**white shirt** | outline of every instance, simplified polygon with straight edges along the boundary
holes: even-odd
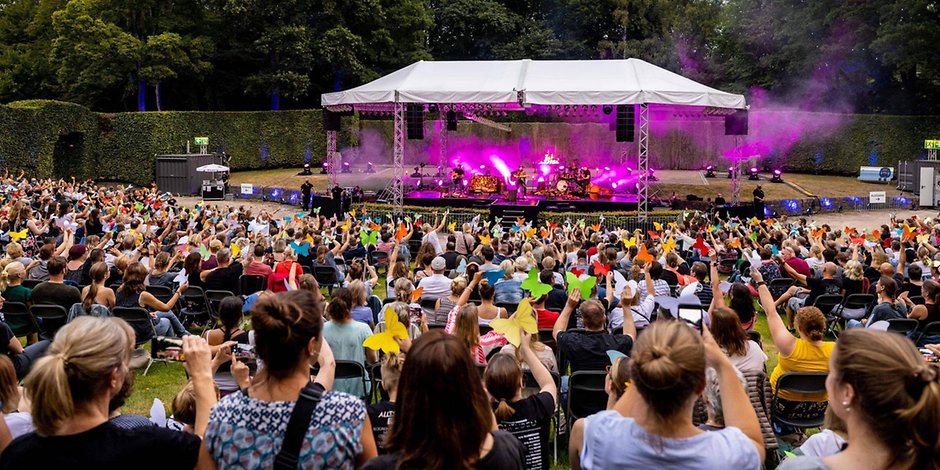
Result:
[[[422,238],[422,242],[426,242],[431,244],[434,248],[437,255],[441,255],[444,251],[441,246],[439,237],[436,231],[431,231]]]
[[[452,280],[442,274],[434,274],[424,278],[418,283],[418,288],[424,288],[421,297],[423,299],[437,299],[445,297],[451,293],[451,286]]]
[[[750,372],[763,371],[767,356],[761,348],[759,344],[752,340],[748,340],[746,344],[746,351],[744,356],[729,356],[730,362],[743,374]]]

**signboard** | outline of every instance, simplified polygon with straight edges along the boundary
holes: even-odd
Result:
[[[940,140],[925,140],[924,144],[924,148],[927,149],[933,149],[935,150],[940,149]]]
[[[869,197],[870,201],[869,202],[873,204],[878,203],[886,203],[886,191],[871,191]]]
[[[244,183],[240,185],[240,193],[243,195],[252,195],[253,193],[253,185],[251,184],[244,184]]]
[[[195,137],[194,140],[195,145],[205,146],[209,144],[209,138],[207,137]]]

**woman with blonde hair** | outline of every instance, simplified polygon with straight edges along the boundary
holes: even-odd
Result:
[[[733,366],[714,341],[707,329],[700,334],[682,321],[655,322],[640,335],[632,350],[630,383],[612,410],[603,411],[574,423],[569,443],[569,458],[572,469],[589,468],[760,468],[764,458],[764,446],[758,419]],[[716,369],[726,428],[706,433],[692,423],[692,411],[706,383],[706,366]]]
[[[862,264],[854,258],[846,262],[843,272],[842,285],[842,293],[843,297],[854,294],[859,294],[867,292],[865,285],[864,268]]]
[[[486,356],[493,350],[504,346],[507,342],[504,336],[494,331],[481,336],[479,327],[480,323],[477,306],[473,304],[467,304],[470,294],[483,277],[483,272],[477,272],[450,313],[445,328],[445,332],[455,335],[465,344],[474,362],[479,365],[487,364]]]
[[[446,321],[448,313],[453,309],[467,285],[467,279],[463,276],[458,276],[451,281],[451,292],[448,296],[440,298],[436,301],[433,317],[428,321],[433,324],[442,324]]]
[[[847,425],[848,445],[842,452],[826,457],[796,457],[785,462],[779,467],[783,470],[806,469],[829,469],[833,470],[878,468],[940,469],[940,369],[936,364],[928,363],[907,338],[893,333],[863,329],[852,329],[842,332],[830,359],[830,372],[826,381],[830,409]]]
[[[84,316],[68,323],[59,330],[47,356],[37,362],[24,384],[32,406],[31,414],[35,432],[16,440],[0,454],[0,468],[59,468],[72,467],[95,468],[131,468],[143,465],[171,468],[195,468],[199,459],[201,442],[198,436],[155,427],[123,429],[109,421],[109,401],[120,394],[128,374],[132,374],[128,366],[134,339],[129,327],[121,319]],[[200,339],[184,342],[184,350],[193,380],[201,391],[212,390],[208,346]],[[201,422],[197,424],[197,434],[203,434],[212,402],[203,399],[197,412]]]
[[[23,280],[26,278],[26,270],[24,265],[18,261],[13,261],[5,266],[0,274],[0,292],[4,300],[11,302],[20,302],[28,305],[31,301],[32,297],[32,290],[22,285]]]
[[[0,403],[2,403],[2,410],[3,418],[14,439],[20,436],[33,431],[32,418],[30,414],[30,405],[23,392],[12,362],[8,357],[0,354]]]

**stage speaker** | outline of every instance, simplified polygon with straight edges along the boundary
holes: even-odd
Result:
[[[411,104],[407,104],[406,113],[406,121],[407,139],[412,140],[422,140],[424,137],[424,109],[422,104],[409,103]]]
[[[634,142],[635,126],[634,105],[617,105],[616,128],[616,142]]]
[[[733,114],[725,116],[725,135],[748,135],[748,110],[737,110]]]
[[[457,113],[454,111],[448,111],[446,116],[447,120],[446,129],[448,131],[457,131]]]
[[[341,126],[341,115],[340,113],[327,110],[324,110],[323,115],[323,126],[325,131],[339,131]]]

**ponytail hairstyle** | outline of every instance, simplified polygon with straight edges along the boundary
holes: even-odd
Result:
[[[487,279],[482,279],[478,285],[478,292],[480,296],[481,300],[488,301],[492,302],[494,298],[495,292],[495,287],[489,283]]]
[[[103,284],[109,275],[109,269],[105,262],[98,262],[93,265],[89,271],[91,282],[88,287],[88,291],[82,301],[82,306],[85,311],[90,312],[91,307],[95,300],[99,292],[98,287],[99,284]]]
[[[522,386],[522,371],[515,357],[504,353],[498,353],[489,360],[484,375],[484,382],[489,395],[499,403],[494,413],[498,422],[507,421],[513,417],[515,410],[509,403],[516,395]]]
[[[703,342],[699,334],[682,322],[654,322],[639,337],[633,349],[631,364],[631,377],[639,393],[656,419],[662,423],[679,413],[693,395],[701,392],[705,382],[705,354]]]
[[[934,304],[940,304],[940,284],[933,280],[927,280],[923,282],[922,291],[923,296],[925,300],[930,302]]]
[[[242,309],[243,307],[243,302],[241,298],[237,296],[229,296],[222,299],[218,308],[218,315],[223,335],[223,342],[231,339],[233,333],[240,327],[243,317]]]
[[[154,263],[154,270],[163,270],[168,268],[170,259],[170,254],[166,252],[159,252],[155,258]]]
[[[322,313],[301,306],[308,303],[312,305],[317,303],[310,292],[297,290],[283,295],[264,296],[253,305],[251,311],[252,324],[254,329],[258,357],[264,361],[268,374],[274,378],[283,379],[287,377],[302,364],[308,363],[310,358],[308,347],[311,340],[320,338],[323,326]]]
[[[389,353],[385,358],[380,366],[381,374],[381,382],[382,386],[387,392],[391,392],[393,390],[397,390],[402,369],[405,359],[405,355],[400,353]]]
[[[128,374],[127,363],[129,359],[133,335],[128,335],[129,326],[121,319],[109,317],[80,316],[62,327],[55,336],[47,354],[36,363],[24,381],[28,398],[32,401],[32,420],[38,435],[45,437],[54,435],[59,432],[63,424],[72,417],[77,409],[99,396],[108,386],[115,368],[123,375]]]
[[[13,261],[6,265],[0,273],[0,291],[4,291],[18,280],[22,280],[25,276],[26,273],[24,265],[18,261]]]
[[[414,285],[410,280],[405,277],[398,277],[393,283],[393,287],[396,299],[396,301],[403,302],[409,304],[411,303],[411,295],[414,290]]]
[[[927,363],[908,338],[891,333],[862,328],[846,330],[839,338],[832,356],[830,376],[835,384],[829,387],[830,401],[836,400],[833,395],[840,387],[851,386],[854,394],[850,408],[857,413],[870,430],[885,446],[889,453],[888,468],[940,469],[940,368],[935,364]],[[840,403],[830,403],[837,413],[846,410],[846,406]]]

